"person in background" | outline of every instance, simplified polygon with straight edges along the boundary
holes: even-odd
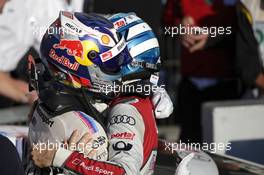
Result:
[[[235,19],[235,1],[227,0],[198,0],[194,1],[190,0],[180,0],[176,1],[170,0],[167,7],[169,13],[165,13],[170,19],[173,14],[173,25],[184,26],[187,31],[180,36],[182,45],[181,50],[181,72],[182,78],[179,86],[178,97],[179,113],[182,120],[181,125],[182,129],[180,138],[182,142],[194,142],[198,143],[202,141],[201,111],[201,107],[204,102],[221,100],[236,99],[240,97],[240,88],[238,78],[237,80],[234,67],[235,47],[235,42],[234,31],[236,22]],[[180,7],[180,12],[171,13],[176,7]],[[192,32],[188,32],[187,29],[191,29]],[[194,27],[198,28],[193,31]],[[221,31],[217,32],[220,27]]]
[[[0,134],[0,155],[1,159],[0,160],[0,170],[2,175],[20,175],[24,174],[24,172],[22,164],[17,151],[13,144],[12,143],[9,139],[5,137]]]
[[[36,95],[30,95],[28,91],[27,74],[27,56],[30,54],[37,57],[41,38],[48,26],[57,16],[60,10],[78,11],[82,11],[84,0],[55,0],[57,1],[49,0],[0,0],[0,52],[1,56],[0,61],[0,79],[1,83],[0,88],[0,107],[6,107],[11,106],[17,103],[31,103],[36,99]]]
[[[236,7],[237,17],[236,48],[237,46],[236,53],[236,58],[237,68],[242,80],[247,87],[248,91],[245,97],[258,97],[263,94],[264,84],[263,64],[264,58],[264,44],[263,40],[264,32],[263,28],[264,28],[263,24],[264,18],[264,12],[263,8],[264,2],[259,0],[254,0],[250,1],[246,0],[242,0],[241,2],[237,3]]]

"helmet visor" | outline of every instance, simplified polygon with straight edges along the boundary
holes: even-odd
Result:
[[[101,54],[100,53],[101,62],[102,60],[102,65],[101,67],[103,71],[107,71],[109,73],[115,73],[119,72],[122,66],[128,64],[132,61],[132,57],[131,57],[126,45],[126,43],[124,37],[122,37],[120,41],[116,44],[117,45],[108,51]]]

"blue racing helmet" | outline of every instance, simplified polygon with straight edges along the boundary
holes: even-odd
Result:
[[[139,74],[147,71],[154,72],[159,72],[160,53],[159,44],[157,39],[154,33],[149,25],[140,18],[134,13],[120,13],[114,15],[109,18],[113,23],[118,32],[124,37],[127,43],[127,47],[131,56],[134,60],[132,62],[122,67],[121,73],[123,77],[135,74]]]
[[[102,85],[108,85],[121,78],[121,67],[132,61],[132,59],[128,51],[124,37],[120,35],[109,20],[96,14],[74,13],[62,11],[59,17],[48,29],[42,40],[40,49],[41,59],[46,68],[54,75],[61,74],[66,75],[61,77],[66,77],[60,81],[66,85],[70,85],[75,88],[86,88],[90,90]]]

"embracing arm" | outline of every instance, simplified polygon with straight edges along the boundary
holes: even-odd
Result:
[[[63,148],[61,147],[57,149],[49,149],[33,148],[31,153],[34,164],[41,168],[48,167],[59,167],[63,168],[64,172],[68,174],[83,175],[93,175],[102,174],[117,175],[121,175],[125,174],[125,170],[119,165],[109,161],[99,161],[88,158],[92,156],[93,152],[91,152],[86,156],[83,154],[76,151],[71,150],[71,145],[75,145],[78,147],[87,144],[91,141],[91,137],[88,133],[83,136],[80,140],[78,140],[79,136],[78,132],[75,130],[69,140],[68,147],[70,149]]]
[[[91,159],[78,152],[75,152],[61,148],[56,151],[47,150],[46,153],[42,152],[42,154],[35,151],[33,154],[33,159],[36,165],[40,167],[46,167],[50,166],[61,167],[73,174],[84,174],[82,175],[91,174],[102,174],[117,175],[127,174],[128,175],[139,174],[143,161],[143,138],[144,128],[143,121],[140,115],[136,109],[132,106],[127,104],[119,104],[112,108],[109,114],[108,130],[107,132],[109,140],[109,161],[102,161]],[[43,161],[49,162],[44,164]],[[48,154],[48,158],[44,157]],[[123,118],[126,116],[128,118]]]
[[[127,104],[119,104],[114,107],[110,110],[108,118],[109,118],[107,130],[107,133],[109,141],[109,161],[99,161],[87,158],[86,158],[81,154],[77,152],[71,152],[67,150],[60,149],[56,154],[53,163],[54,166],[60,167],[62,166],[66,169],[77,174],[101,174],[98,172],[114,175],[120,175],[124,174],[129,175],[140,174],[140,170],[143,163],[143,144],[144,128],[143,121],[140,115],[136,109],[132,106]]]
[[[137,109],[133,106],[129,104],[118,104],[113,107],[109,113],[108,122],[108,128],[107,133],[109,141],[109,160],[119,164],[123,167],[128,175],[139,174],[142,166],[144,157],[143,155],[144,150],[143,146],[145,129],[144,122],[140,114]]]

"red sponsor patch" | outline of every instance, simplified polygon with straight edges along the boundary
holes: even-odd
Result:
[[[109,51],[104,53],[101,55],[101,58],[102,62],[105,62],[111,59],[112,57],[112,53],[113,52]]]
[[[84,157],[84,155],[77,152],[73,152],[65,162],[64,164],[64,168],[72,171],[77,173],[78,174],[100,175],[123,175],[125,174],[125,170],[120,166],[116,164],[112,163],[102,162],[104,161],[98,161],[87,158]]]
[[[115,138],[118,139],[124,139],[133,140],[135,136],[135,133],[123,132],[125,133],[119,133],[113,134],[111,135],[111,139]]]
[[[122,26],[126,25],[126,23],[124,19],[120,19],[120,20],[115,22],[114,25],[116,29],[117,27],[117,29],[122,27]]]

